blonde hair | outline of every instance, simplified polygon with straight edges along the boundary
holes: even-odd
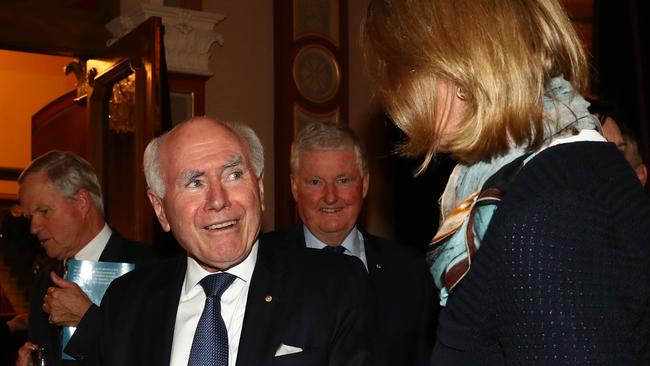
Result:
[[[426,156],[418,173],[423,171],[439,149],[442,130],[448,122],[436,110],[448,111],[459,87],[465,95],[465,111],[458,131],[446,132],[444,149],[466,163],[473,163],[504,152],[513,144],[527,143],[530,148],[539,146],[543,135],[542,114],[544,86],[553,77],[563,74],[578,92],[585,92],[588,82],[588,68],[587,59],[577,34],[561,5],[555,0],[372,0],[364,20],[362,44],[371,75],[377,84],[387,112],[397,126],[407,134],[408,140],[399,147],[399,152],[407,156]],[[452,86],[444,96],[436,95],[441,80]]]

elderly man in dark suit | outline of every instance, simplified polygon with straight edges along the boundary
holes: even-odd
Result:
[[[362,262],[367,270],[376,301],[375,327],[372,340],[372,365],[427,365],[433,342],[433,322],[436,306],[433,300],[433,283],[426,267],[423,254],[394,242],[385,240],[372,235],[357,226],[357,220],[368,190],[369,178],[366,155],[358,138],[347,126],[340,124],[312,123],[301,130],[292,144],[291,157],[291,187],[302,223],[268,234],[266,238],[280,246],[306,247],[336,252],[356,257]]]
[[[180,124],[148,145],[144,158],[145,173],[149,187],[148,195],[162,228],[173,233],[178,242],[187,252],[186,256],[130,272],[112,283],[102,301],[100,309],[103,325],[99,346],[99,363],[103,365],[208,365],[230,366],[287,365],[362,365],[367,363],[367,326],[368,282],[358,262],[333,255],[325,256],[306,250],[287,250],[269,245],[258,238],[263,207],[263,150],[259,140],[251,129],[242,125],[225,123],[204,117],[199,117]]]
[[[101,188],[93,168],[87,161],[70,152],[51,151],[34,160],[22,173],[18,180],[20,202],[24,215],[31,220],[29,229],[38,239],[49,257],[58,260],[40,273],[30,294],[30,308],[28,324],[28,342],[19,351],[18,365],[28,364],[29,352],[39,346],[46,348],[48,365],[61,365],[61,325],[76,326],[83,319],[90,334],[96,331],[97,319],[97,309],[78,286],[61,278],[64,260],[71,259],[117,262],[142,263],[153,258],[152,250],[125,239],[116,231],[112,229],[105,223]],[[65,364],[78,364],[73,361]]]

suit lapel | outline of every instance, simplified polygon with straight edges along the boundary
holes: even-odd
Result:
[[[279,344],[276,322],[281,321],[279,310],[283,307],[286,273],[278,262],[282,257],[270,252],[260,239],[257,261],[250,285],[236,364],[238,366],[256,366],[269,365]]]
[[[156,289],[146,301],[146,312],[143,313],[148,317],[144,328],[152,336],[142,342],[150,342],[152,346],[144,348],[149,349],[160,350],[150,355],[151,365],[169,365],[177,312],[182,285],[185,277],[187,261],[184,255],[178,262],[175,268],[172,272],[171,276],[161,276],[160,280],[155,287]]]
[[[114,229],[108,241],[106,246],[102,252],[100,256],[99,261],[104,261],[111,262],[120,261],[122,256],[122,251],[124,240],[119,233],[118,234]]]
[[[274,246],[278,246],[280,247],[294,249],[298,247],[305,247],[306,245],[304,235],[303,224],[301,223],[291,225],[284,230],[283,230],[280,238],[273,243]]]
[[[296,243],[301,244],[302,247],[306,246],[306,243],[304,235],[304,228],[302,223],[294,225],[288,230],[287,235],[287,242],[290,243]]]
[[[386,282],[385,275],[385,256],[375,238],[364,231],[361,232],[364,238],[364,242],[367,265],[368,265],[369,279],[374,289],[378,292],[383,289]],[[380,297],[380,294],[376,295]]]

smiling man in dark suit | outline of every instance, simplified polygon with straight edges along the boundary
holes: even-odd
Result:
[[[145,152],[144,161],[149,197],[162,228],[173,233],[178,242],[187,252],[187,256],[131,272],[113,282],[104,297],[100,308],[103,324],[99,347],[99,362],[104,365],[217,365],[221,366],[294,365],[364,365],[367,360],[367,280],[358,262],[337,256],[323,256],[308,250],[283,250],[258,239],[263,207],[263,150],[259,140],[251,129],[242,125],[225,123],[204,117],[198,117],[178,125],[168,133],[151,141]]]
[[[70,152],[50,151],[31,162],[18,179],[20,203],[25,216],[30,219],[30,231],[38,238],[48,257],[58,260],[38,274],[30,295],[30,307],[28,325],[28,342],[19,351],[18,365],[26,364],[30,351],[39,346],[46,348],[48,365],[61,365],[61,325],[77,326],[82,318],[90,335],[96,331],[97,309],[79,287],[60,278],[63,271],[63,262],[68,259],[134,263],[139,264],[151,260],[154,256],[150,249],[125,239],[116,231],[111,229],[104,219],[102,194],[98,179],[92,166],[82,158]],[[78,364],[68,360],[65,364]]]
[[[385,240],[372,235],[357,226],[357,222],[369,185],[369,177],[366,154],[357,136],[344,124],[312,123],[301,130],[292,144],[291,157],[291,188],[302,223],[265,235],[267,239],[281,246],[305,247],[340,253],[359,258],[367,270],[375,298],[376,315],[373,320],[374,328],[372,343],[371,365],[427,365],[433,342],[433,321],[435,305],[433,299],[433,283],[426,267],[423,254],[394,242]]]

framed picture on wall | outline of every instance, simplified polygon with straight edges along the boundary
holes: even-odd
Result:
[[[170,102],[171,121],[173,126],[183,121],[195,116],[201,116],[205,114],[205,83],[210,75],[195,75],[169,71],[168,75]]]
[[[194,93],[191,91],[186,91],[170,90],[170,106],[172,127],[183,121],[195,116],[194,105]]]

